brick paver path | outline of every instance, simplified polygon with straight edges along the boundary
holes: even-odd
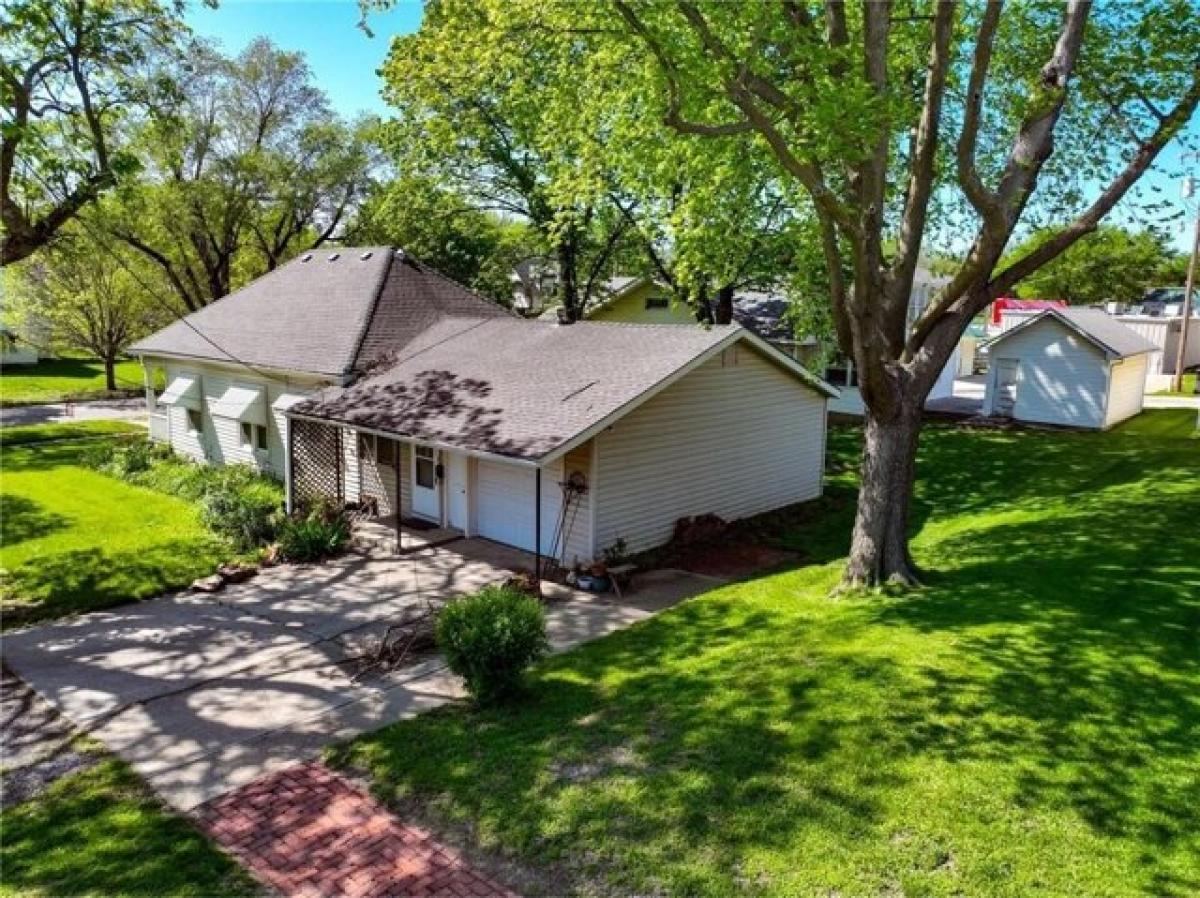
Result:
[[[410,896],[516,896],[469,867],[460,857],[422,830],[404,824],[365,792],[321,764],[312,762],[273,773],[200,806],[196,811],[202,827],[258,877],[287,896],[367,898]]]

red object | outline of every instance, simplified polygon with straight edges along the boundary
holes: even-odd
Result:
[[[1013,298],[1003,297],[993,301],[991,308],[991,325],[998,326],[1001,322],[1003,311],[1007,309],[1018,310],[1040,310],[1067,307],[1067,302],[1059,300],[1025,300]]]

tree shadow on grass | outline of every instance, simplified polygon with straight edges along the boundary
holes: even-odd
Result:
[[[1162,895],[1195,894],[1200,878],[1187,855],[1199,794],[1200,550],[1194,529],[1198,496],[1194,443],[1172,447],[1099,435],[981,433],[931,427],[923,439],[914,526],[961,520],[962,528],[925,534],[916,544],[918,559],[933,571],[929,588],[898,598],[871,596],[828,604],[769,602],[773,583],[791,582],[815,596],[837,577],[831,566],[738,583],[541,666],[532,700],[518,708],[479,712],[450,708],[379,732],[341,751],[334,760],[368,769],[388,801],[418,800],[440,824],[454,820],[469,830],[467,841],[553,864],[619,892],[713,893],[771,888],[746,859],[770,857],[826,868],[795,846],[818,845],[846,852],[848,889],[855,894],[887,891],[888,866],[904,855],[887,829],[896,807],[928,794],[911,776],[948,776],[941,799],[985,787],[1002,815],[1019,808],[1016,825],[978,821],[950,824],[949,838],[978,850],[966,862],[1019,874],[1029,888],[1074,884],[1069,865],[1083,863],[1125,878],[1120,885]],[[856,456],[854,431],[831,435],[833,470],[825,501],[835,521],[781,516],[811,562],[835,559],[845,533],[853,513],[853,477],[844,469]],[[1089,829],[1096,840],[1060,859],[1039,841],[1066,850]]]
[[[110,759],[88,771],[62,779],[45,794],[5,812],[3,844],[0,848],[6,886],[21,894],[67,895],[90,894],[121,895],[251,895],[259,891],[230,859],[212,846],[186,821],[164,810],[127,766]]]
[[[47,509],[41,504],[23,496],[7,494],[0,494],[0,545],[11,546],[28,540],[40,538],[65,528],[69,522],[67,518]]]
[[[77,612],[98,610],[154,596],[172,588],[184,586],[197,577],[209,573],[222,558],[223,552],[219,539],[197,541],[179,540],[163,542],[134,551],[112,552],[100,547],[75,550],[33,558],[5,572],[3,587],[3,628],[9,628]]]

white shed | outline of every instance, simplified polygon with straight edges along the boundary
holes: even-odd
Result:
[[[1150,357],[1159,347],[1101,310],[1069,307],[1045,311],[1002,333],[989,343],[989,373],[983,407],[983,414],[1017,420],[1090,429],[1106,429],[1140,412]]]

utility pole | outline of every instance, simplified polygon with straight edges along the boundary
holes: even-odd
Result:
[[[1189,337],[1189,326],[1192,315],[1193,304],[1192,300],[1198,255],[1200,251],[1200,203],[1196,203],[1195,231],[1183,297],[1181,331],[1176,356],[1174,373],[1172,381],[1172,392],[1182,392],[1183,376]],[[1193,198],[1195,191],[1195,179],[1189,175],[1184,178],[1182,188],[1182,197],[1185,203]],[[1200,160],[1200,152],[1185,152],[1180,159],[1185,162],[1190,158]]]
[[[1173,392],[1182,392],[1185,360],[1189,337],[1189,325],[1192,315],[1193,302],[1192,298],[1196,275],[1197,257],[1200,252],[1200,214],[1196,214],[1195,231],[1184,292],[1182,312],[1183,316],[1179,342],[1177,350],[1172,387]]]

